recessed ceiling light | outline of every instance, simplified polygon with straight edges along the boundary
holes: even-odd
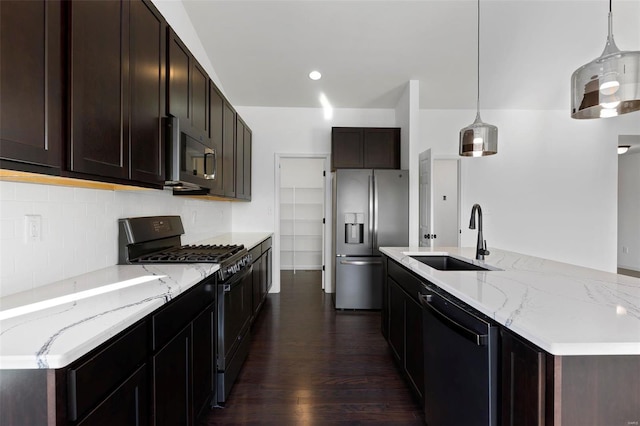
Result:
[[[313,80],[319,80],[322,76],[320,72],[315,70],[309,73],[309,78]]]

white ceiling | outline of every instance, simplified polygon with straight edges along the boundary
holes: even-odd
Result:
[[[322,0],[224,0],[182,0],[231,103],[242,106],[319,107],[319,94],[324,92],[334,108],[394,108],[408,80],[420,80],[420,109],[475,109],[476,94],[477,26],[477,2],[461,0]],[[606,41],[608,4],[606,0],[529,1],[525,0],[484,0],[480,3],[481,23],[480,96],[482,109],[569,109],[571,74],[575,69],[600,55]],[[640,0],[619,0],[613,2],[615,40],[621,50],[640,50]],[[307,74],[314,69],[322,71],[323,79],[311,82]]]

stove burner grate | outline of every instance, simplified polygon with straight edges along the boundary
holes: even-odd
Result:
[[[135,260],[139,263],[220,263],[245,249],[243,245],[186,245],[180,247],[165,250],[141,256]]]

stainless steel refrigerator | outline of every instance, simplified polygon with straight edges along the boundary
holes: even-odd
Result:
[[[334,233],[332,267],[335,286],[335,309],[381,309],[383,273],[381,254],[378,249],[385,246],[408,246],[408,170],[339,169],[333,175],[333,235]]]

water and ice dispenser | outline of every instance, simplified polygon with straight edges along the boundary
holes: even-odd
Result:
[[[364,213],[345,213],[344,217],[345,231],[345,244],[362,244],[364,235]]]

